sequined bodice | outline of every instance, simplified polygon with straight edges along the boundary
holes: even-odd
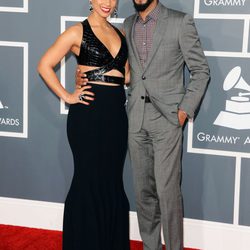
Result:
[[[83,36],[79,56],[76,56],[77,62],[81,65],[99,67],[96,69],[85,72],[89,81],[99,81],[115,83],[122,84],[124,83],[124,77],[119,77],[103,75],[107,72],[113,69],[117,70],[124,75],[125,73],[125,66],[127,59],[128,55],[128,51],[125,37],[122,34],[117,28],[113,26],[119,36],[121,40],[121,46],[117,54],[114,58],[110,52],[101,41],[97,38],[92,29],[87,18],[82,22],[83,28]]]

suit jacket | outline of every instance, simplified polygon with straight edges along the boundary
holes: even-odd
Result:
[[[141,127],[145,102],[142,98],[147,93],[150,97],[152,104],[172,123],[179,126],[177,113],[179,108],[186,112],[189,118],[193,117],[204,93],[209,79],[209,69],[192,17],[184,13],[167,8],[160,3],[160,11],[154,33],[153,38],[153,44],[147,60],[146,64],[143,68],[140,62],[134,39],[134,26],[136,21],[137,13],[125,19],[124,24],[124,28],[129,51],[129,59],[131,76],[130,87],[128,93],[128,108],[129,130],[136,133]],[[185,88],[184,83],[184,65],[186,64],[190,72],[190,82]]]

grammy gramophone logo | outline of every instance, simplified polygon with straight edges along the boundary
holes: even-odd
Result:
[[[238,94],[237,96],[233,96],[228,100],[226,100],[225,111],[221,111],[218,115],[216,119],[213,124],[219,126],[226,127],[238,130],[250,129],[250,85],[245,81],[241,75],[241,66],[236,66],[229,72],[224,81],[223,86],[223,91],[229,91],[235,89],[239,90]]]
[[[0,101],[0,110],[3,109],[8,109],[8,107],[3,104],[1,100]]]

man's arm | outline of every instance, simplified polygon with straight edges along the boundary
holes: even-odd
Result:
[[[190,81],[186,88],[186,92],[178,108],[185,113],[186,113],[189,118],[193,117],[196,110],[200,103],[201,99],[204,94],[210,77],[208,64],[202,48],[198,34],[192,17],[188,15],[184,15],[183,22],[179,38],[180,47],[186,64],[190,72]]]

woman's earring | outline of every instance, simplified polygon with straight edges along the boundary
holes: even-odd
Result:
[[[113,12],[114,19],[115,18],[119,17],[118,16],[118,11],[116,7]]]
[[[92,2],[90,0],[89,5],[90,3],[89,9],[91,13],[93,10]]]

